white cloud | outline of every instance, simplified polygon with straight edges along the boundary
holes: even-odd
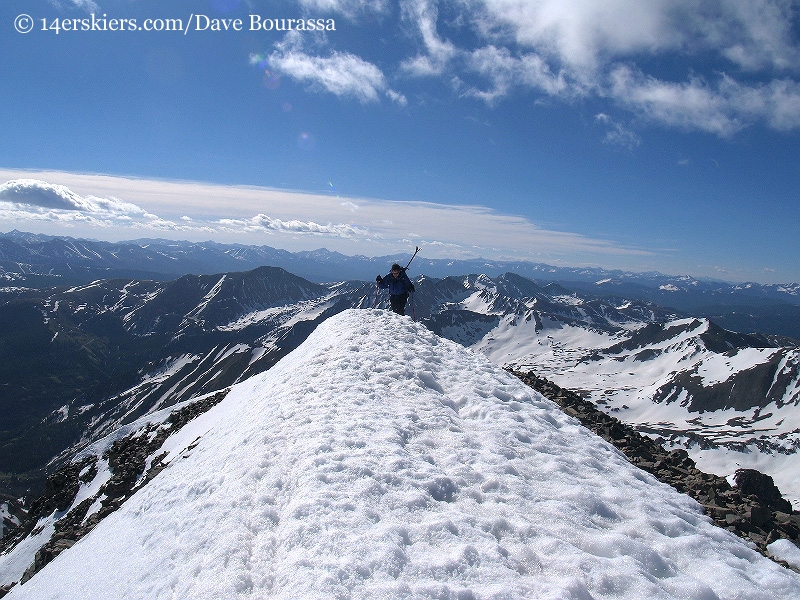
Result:
[[[224,231],[275,232],[298,234],[309,234],[351,238],[356,237],[365,237],[370,235],[366,230],[352,225],[344,224],[333,224],[323,225],[310,221],[303,221],[296,219],[286,221],[268,216],[263,214],[259,214],[249,219],[220,219],[219,224]]]
[[[753,71],[765,69],[796,71],[800,70],[800,51],[792,33],[793,21],[797,16],[797,3],[792,0],[728,0],[712,3],[695,17],[696,29],[709,48],[716,50],[724,57],[744,69]]]
[[[27,205],[44,208],[67,210],[90,210],[89,205],[79,196],[64,186],[51,184],[33,179],[14,179],[0,185],[0,201],[21,205]]]
[[[404,95],[393,90],[390,89],[385,92],[387,97],[394,102],[401,106],[406,106],[408,103],[407,99]]]
[[[406,0],[402,5],[404,17],[415,24],[424,47],[425,53],[404,61],[402,65],[403,69],[412,75],[421,76],[435,76],[442,75],[446,70],[450,62],[460,52],[451,42],[440,39],[437,31],[438,8],[433,0]]]
[[[313,37],[290,31],[268,58],[272,69],[318,90],[370,104],[386,98],[404,107],[409,101],[403,92],[390,88],[387,76],[442,78],[460,95],[495,105],[516,91],[527,91],[562,100],[601,98],[649,122],[728,137],[758,122],[781,132],[800,128],[800,84],[795,77],[800,70],[800,47],[796,37],[797,0],[603,0],[469,0],[446,4],[441,0],[404,0],[400,1],[400,32],[409,36],[418,46],[396,64],[380,67],[355,52],[331,49],[342,40],[334,36]],[[340,13],[351,19],[388,20],[392,13],[386,0],[299,0],[304,10]],[[631,129],[615,127],[606,139],[609,143],[638,144],[638,137]],[[669,65],[683,65],[684,73],[669,78],[643,65],[659,64],[663,57]],[[313,51],[303,45],[319,44]]]
[[[591,0],[474,0],[477,26],[488,39],[511,35],[520,46],[538,49],[575,70],[585,70],[588,75],[605,63],[628,59],[640,54],[653,55],[670,52],[710,52],[726,58],[742,67],[754,69],[767,68],[798,70],[798,48],[792,34],[792,23],[797,4],[791,0],[709,0],[701,3],[691,0],[606,0],[599,2]]]
[[[485,206],[466,206],[331,196],[244,186],[228,186],[191,182],[146,180],[55,172],[38,172],[36,189],[46,189],[45,180],[58,181],[58,185],[70,191],[69,197],[85,200],[93,195],[87,191],[126,198],[113,206],[124,207],[114,213],[95,200],[91,210],[57,209],[7,203],[8,210],[0,209],[0,227],[23,229],[27,227],[43,233],[65,233],[57,227],[67,227],[70,235],[97,237],[96,229],[103,228],[103,238],[119,240],[140,237],[144,231],[152,230],[162,236],[200,241],[209,239],[271,245],[292,250],[312,250],[322,246],[348,254],[383,255],[407,248],[410,239],[429,248],[430,257],[459,258],[481,256],[488,258],[516,258],[563,264],[617,264],[650,255],[646,250],[626,247],[609,240],[597,239],[574,233],[544,229],[523,217],[503,214]],[[27,178],[32,174],[0,170],[0,177]]]
[[[723,136],[728,136],[742,129],[743,123],[732,109],[731,104],[719,90],[712,89],[704,80],[695,77],[684,83],[665,82],[626,67],[620,66],[611,73],[611,82],[610,95],[631,109],[653,120],[674,126],[700,129]]]
[[[90,215],[98,215],[122,217],[151,217],[144,210],[133,204],[125,202],[115,198],[101,198],[93,196],[81,197],[65,186],[49,183],[34,179],[14,179],[0,185],[0,202],[5,202],[13,204],[19,207],[27,206],[33,209],[50,209],[62,211],[76,211]]]
[[[84,197],[74,192],[67,186],[30,178],[19,178],[10,180],[0,186],[0,220],[10,220],[55,223],[69,225],[90,225],[103,228],[119,227],[130,228],[144,228],[162,231],[173,230],[182,230],[187,228],[150,213],[135,204],[123,201],[113,197],[105,198],[89,195]]]
[[[608,115],[604,113],[600,113],[595,116],[595,121],[602,124],[607,127],[606,136],[604,142],[611,145],[622,146],[631,149],[639,145],[641,141],[635,132],[621,124],[615,121]]]
[[[774,80],[768,85],[758,90],[758,94],[763,98],[762,102],[757,106],[757,110],[764,113],[773,129],[784,131],[800,128],[800,82],[789,80]]]
[[[762,85],[745,85],[724,74],[715,86],[696,76],[683,83],[665,82],[626,67],[620,66],[611,73],[610,96],[640,115],[668,125],[707,131],[725,137],[730,136],[756,121],[765,120],[773,129],[788,130],[800,127],[800,84],[790,80],[777,80]]]
[[[403,95],[390,89],[383,73],[377,66],[351,53],[334,51],[325,56],[312,55],[303,50],[303,38],[297,35],[287,35],[284,41],[276,45],[277,49],[267,58],[271,67],[282,74],[309,85],[313,89],[318,91],[323,90],[338,96],[351,97],[363,103],[377,102],[382,94],[403,106],[407,101]]]
[[[634,114],[665,125],[710,132],[725,137],[758,122],[780,131],[800,128],[800,91],[794,75],[800,70],[800,49],[793,28],[797,18],[796,0],[712,0],[703,3],[692,0],[604,0],[468,0],[458,5],[459,15],[448,19],[448,31],[462,30],[471,43],[442,39],[436,0],[408,0],[402,4],[404,19],[414,27],[423,52],[405,60],[400,69],[411,76],[438,76],[455,82],[458,93],[495,104],[517,89],[530,90],[552,97],[571,100],[592,96],[610,100]],[[661,57],[686,65],[687,78],[668,79],[644,70],[643,65]],[[702,72],[705,64],[727,65],[729,73]],[[628,132],[612,132],[612,136],[633,139]],[[474,83],[476,74],[485,84]]]
[[[98,5],[92,0],[70,0],[71,4],[78,8],[83,10],[87,13],[99,13],[100,9]],[[52,3],[57,6],[61,3],[51,0]]]
[[[389,9],[388,0],[299,0],[300,5],[312,14],[339,13],[351,19],[355,19],[364,14],[385,14]]]
[[[610,55],[628,55],[644,49],[651,49],[665,43],[673,43],[665,33],[669,16],[669,7],[676,3],[663,0],[651,0],[645,3],[638,0],[605,0],[601,2],[590,0],[538,0],[484,0],[474,4],[481,9],[476,16],[476,24],[487,38],[501,39],[509,35],[522,47],[533,48],[578,72],[586,70],[587,76]]]
[[[385,79],[380,69],[354,55],[346,53],[334,53],[328,57],[311,56],[302,52],[291,51],[284,54],[274,54],[270,56],[270,64],[277,70],[298,80],[324,89],[338,96],[352,96],[362,102],[378,101],[379,92],[386,88]]]
[[[466,95],[477,97],[491,103],[505,96],[515,87],[519,85],[530,87],[554,96],[570,93],[577,93],[580,88],[568,85],[563,73],[554,74],[545,60],[538,55],[531,53],[515,58],[507,48],[487,46],[478,49],[469,54],[466,61],[469,69],[489,80],[491,87],[487,90],[482,90],[472,87],[467,90]]]

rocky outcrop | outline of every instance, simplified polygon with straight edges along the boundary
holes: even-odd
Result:
[[[6,533],[16,528],[26,518],[27,512],[24,507],[24,503],[17,498],[8,495],[0,494],[0,538],[4,537]]]
[[[741,469],[735,475],[735,488],[725,478],[700,471],[684,449],[667,450],[654,439],[643,436],[630,426],[596,408],[594,404],[581,398],[577,393],[564,389],[532,372],[509,371],[525,383],[555,402],[568,414],[578,419],[583,425],[615,446],[634,464],[681,492],[689,495],[700,503],[716,524],[752,542],[763,555],[770,556],[766,546],[782,537],[800,545],[800,514],[793,512],[791,503],[783,498],[770,476],[751,469]]]
[[[101,457],[107,461],[111,476],[99,489],[97,493],[73,507],[75,499],[82,484],[89,483],[97,476],[98,456],[90,455],[68,465],[47,478],[44,494],[31,504],[25,521],[15,530],[0,541],[0,552],[5,552],[32,533],[40,519],[56,515],[55,530],[49,540],[37,551],[34,561],[22,576],[20,583],[24,583],[62,552],[72,546],[107,516],[118,509],[126,500],[163,470],[166,453],[153,456],[163,445],[166,439],[192,420],[221,401],[227,393],[226,389],[189,404],[171,413],[164,422],[151,423],[112,444]],[[11,586],[0,587],[0,599],[8,592]],[[195,440],[184,452],[190,452],[200,440]]]

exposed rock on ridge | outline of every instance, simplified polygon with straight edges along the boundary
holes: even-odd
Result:
[[[73,545],[107,516],[118,509],[131,496],[164,469],[164,453],[153,456],[163,445],[166,439],[186,424],[221,401],[227,393],[227,389],[201,399],[171,413],[164,422],[152,423],[114,442],[101,458],[107,460],[111,476],[95,494],[72,507],[82,483],[90,483],[97,475],[98,456],[89,455],[69,464],[48,477],[43,495],[31,504],[24,522],[0,541],[0,552],[5,552],[32,533],[40,520],[55,513],[57,517],[54,534],[37,552],[33,563],[25,572],[19,583],[24,583],[62,552]],[[9,587],[0,587],[0,598],[10,591]],[[97,502],[101,506],[89,514],[90,510]],[[184,451],[191,451],[197,440]]]
[[[736,487],[732,487],[726,478],[700,471],[684,449],[669,451],[650,438],[643,436],[630,426],[603,412],[574,392],[564,389],[534,373],[509,370],[525,383],[555,402],[568,414],[578,419],[583,425],[615,446],[634,464],[653,475],[659,480],[690,496],[700,503],[716,524],[752,542],[763,555],[770,556],[766,546],[779,539],[785,538],[800,546],[800,514],[794,513],[790,502],[783,498],[771,477],[752,469],[740,469],[735,476]]]

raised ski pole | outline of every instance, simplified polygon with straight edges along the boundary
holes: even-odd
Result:
[[[411,296],[412,316],[412,320],[416,322],[416,315],[414,297],[414,293],[413,290],[410,294]],[[415,251],[405,268],[406,271],[417,254],[420,250],[419,246],[415,246]]]
[[[405,268],[406,271],[417,254],[420,250],[420,248],[419,247],[415,247],[415,251],[411,258],[407,264]]]

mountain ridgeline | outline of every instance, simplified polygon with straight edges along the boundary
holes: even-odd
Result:
[[[115,243],[12,231],[0,236],[0,280],[5,279],[10,287],[33,287],[85,284],[98,279],[117,278],[171,280],[188,273],[200,275],[251,270],[263,265],[276,266],[316,283],[349,280],[370,281],[394,261],[404,265],[408,257],[395,255],[382,257],[348,256],[323,249],[293,253],[266,246],[146,239]],[[588,295],[644,300],[711,319],[720,326],[745,333],[755,331],[800,339],[800,283],[765,285],[754,283],[734,283],[686,276],[671,276],[655,272],[639,273],[597,268],[573,268],[521,261],[431,259],[421,255],[414,260],[414,271],[436,279],[479,272],[494,278],[506,273],[514,273],[541,284],[558,283],[573,291]]]
[[[372,308],[376,286],[363,281],[316,284],[276,267],[261,267],[249,271],[206,275],[185,275],[170,281],[119,278],[61,287],[10,286],[0,291],[0,378],[0,492],[19,496],[42,485],[46,469],[52,469],[86,445],[141,416],[205,394],[216,392],[266,370],[304,341],[320,322],[349,308]],[[573,291],[557,283],[541,284],[511,272],[499,276],[475,275],[438,278],[419,276],[409,310],[436,334],[482,352],[499,365],[534,370],[565,387],[576,389],[593,402],[671,445],[770,452],[793,458],[800,443],[800,424],[786,413],[800,401],[797,348],[793,340],[764,335],[744,335],[728,331],[703,318],[692,318],[649,301],[591,295]],[[652,419],[654,404],[669,409],[670,418]],[[722,425],[708,420],[724,414]],[[379,307],[387,307],[387,299],[381,295]]]

